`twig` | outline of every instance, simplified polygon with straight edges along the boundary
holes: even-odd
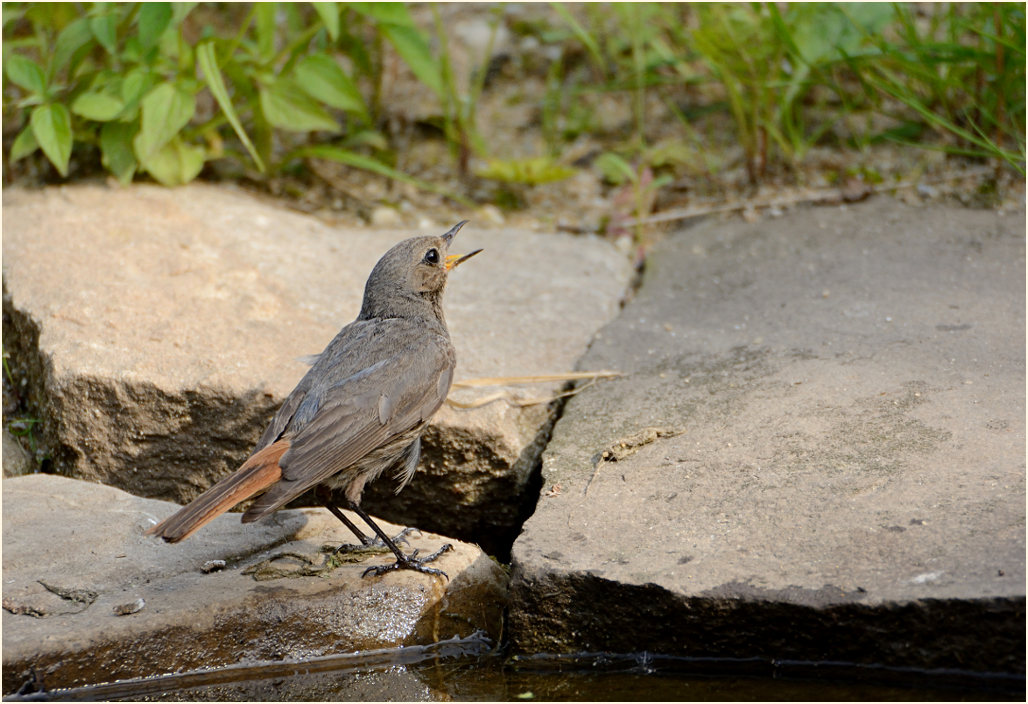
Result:
[[[889,184],[869,184],[854,196],[847,197],[845,190],[836,187],[817,189],[799,194],[780,195],[762,199],[746,200],[731,204],[722,204],[707,206],[695,206],[672,209],[643,218],[629,219],[621,224],[625,227],[654,224],[700,217],[712,214],[778,206],[789,206],[803,204],[817,204],[853,202],[875,194],[925,185],[937,184],[964,178],[980,176],[991,172],[986,166],[929,180],[906,181]]]

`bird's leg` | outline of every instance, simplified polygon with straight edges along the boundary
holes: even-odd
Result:
[[[330,512],[348,528],[360,541],[362,547],[390,547],[378,537],[370,537],[366,535],[350,520],[343,514],[333,502],[331,489],[323,485],[319,485],[315,491],[316,496]],[[418,529],[407,527],[391,540],[396,543],[402,542],[409,544],[406,536]],[[355,547],[344,543],[333,552],[347,551]]]
[[[358,514],[374,531],[387,547],[393,552],[397,559],[394,563],[382,566],[375,566],[367,568],[361,576],[365,577],[370,574],[377,576],[389,571],[400,569],[409,569],[428,574],[441,575],[448,580],[448,576],[444,571],[424,566],[429,562],[434,561],[444,553],[453,549],[451,544],[444,544],[440,549],[429,555],[422,558],[417,557],[418,552],[416,548],[410,556],[406,555],[399,549],[394,541],[389,539],[378,525],[355,503],[351,501],[349,508]]]

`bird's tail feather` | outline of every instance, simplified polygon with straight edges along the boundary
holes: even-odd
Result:
[[[238,503],[268,488],[281,478],[282,472],[279,462],[283,454],[289,449],[290,443],[288,439],[282,439],[264,448],[247,459],[240,468],[211,487],[193,501],[165,520],[147,531],[148,534],[156,534],[168,542],[174,543],[187,538],[203,526]]]

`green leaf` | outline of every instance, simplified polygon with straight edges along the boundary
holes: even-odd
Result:
[[[594,163],[597,168],[602,172],[605,179],[615,185],[620,185],[627,182],[635,183],[638,179],[638,175],[632,167],[624,158],[617,154],[612,152],[605,152],[597,157]]]
[[[277,4],[269,2],[260,2],[255,5],[256,19],[256,32],[259,57],[266,62],[274,57],[274,47]]]
[[[116,96],[97,92],[87,92],[79,95],[71,105],[71,111],[76,114],[87,119],[100,122],[106,122],[116,118],[125,106],[124,102]]]
[[[336,62],[328,54],[318,53],[304,58],[296,67],[294,71],[298,85],[310,96],[332,107],[360,115],[366,119],[370,120],[363,100],[357,87]]]
[[[314,2],[312,4],[320,19],[325,26],[331,40],[336,42],[340,33],[340,27],[339,8],[337,3],[331,2]]]
[[[135,151],[138,159],[144,165],[176,135],[189,122],[195,111],[195,96],[172,83],[162,83],[148,93],[141,102],[142,115],[141,128],[134,141]]]
[[[280,78],[270,85],[260,87],[260,105],[265,118],[273,126],[290,131],[303,132],[318,130],[339,132],[339,126],[326,111],[290,80]]]
[[[172,25],[178,26],[186,17],[199,3],[197,2],[177,2],[172,3],[173,15]]]
[[[428,41],[415,24],[406,6],[402,3],[349,3],[348,7],[376,22],[379,26],[381,32],[393,46],[418,79],[432,90],[441,98],[445,94],[441,68],[431,52]]]
[[[141,4],[138,16],[138,23],[139,39],[142,49],[145,51],[155,47],[168,27],[172,18],[172,7],[170,2],[147,2]]]
[[[146,160],[141,160],[142,165],[150,175],[165,186],[175,186],[184,184],[193,180],[202,169],[205,158],[205,153],[202,147],[187,144],[177,136]]]
[[[413,20],[406,6],[402,3],[378,2],[354,2],[346,5],[351,9],[373,20],[378,23],[400,25],[415,27]]]
[[[577,171],[573,168],[555,163],[551,157],[537,157],[526,159],[498,160],[490,160],[487,166],[483,169],[476,171],[476,176],[509,183],[518,183],[530,185],[538,185],[563,180],[574,175]]]
[[[24,56],[12,53],[5,58],[3,67],[7,76],[12,82],[31,93],[42,95],[46,92],[46,79],[42,68],[32,60]]]
[[[393,46],[418,79],[432,90],[440,99],[444,94],[444,87],[440,66],[431,53],[427,40],[416,27],[387,24],[383,24],[381,28],[382,33]]]
[[[67,25],[60,33],[55,41],[52,68],[52,72],[56,73],[66,67],[77,52],[94,40],[87,17],[80,17]]]
[[[113,13],[108,12],[93,16],[88,19],[89,27],[94,37],[109,54],[115,55],[117,50],[116,25],[117,24],[116,17]]]
[[[46,156],[57,169],[62,176],[67,176],[72,144],[72,135],[68,110],[61,103],[37,106],[33,111],[30,120],[33,135]]]
[[[15,139],[11,147],[9,158],[12,163],[32,153],[38,148],[38,144],[33,134],[31,124],[25,126]]]
[[[135,102],[139,102],[150,87],[151,81],[151,76],[141,69],[134,69],[127,72],[121,84],[121,97],[127,105]]]
[[[138,123],[107,122],[100,130],[100,143],[102,154],[102,164],[123,184],[129,184],[138,166],[133,150],[132,140],[138,128]]]
[[[222,76],[217,64],[215,48],[213,41],[208,41],[199,45],[196,50],[197,60],[206,79],[208,86],[229,122],[262,173],[265,171],[265,166],[257,151],[243,127],[232,103]]]

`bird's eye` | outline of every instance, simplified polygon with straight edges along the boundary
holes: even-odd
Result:
[[[440,256],[438,250],[434,248],[430,248],[425,254],[424,261],[429,264],[434,265],[438,264],[440,260]]]

